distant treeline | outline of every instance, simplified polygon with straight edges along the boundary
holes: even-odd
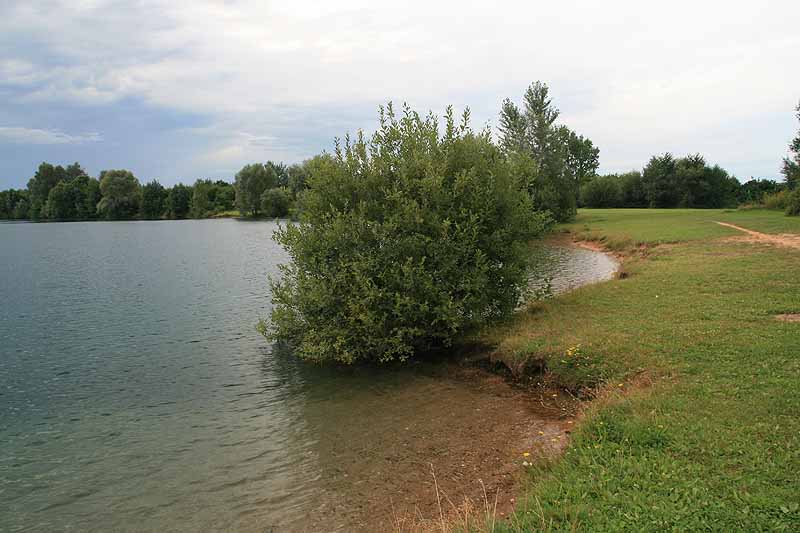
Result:
[[[784,158],[782,168],[785,181],[781,183],[765,179],[752,179],[742,184],[718,165],[709,166],[700,154],[677,158],[669,153],[652,157],[642,171],[597,176],[592,174],[586,177],[580,185],[579,204],[584,207],[605,208],[615,207],[632,208],[642,207],[665,208],[717,208],[741,206],[756,206],[784,210],[787,215],[800,215],[800,136],[800,132],[789,144],[790,157]],[[800,103],[796,109],[800,121]]]
[[[764,179],[753,179],[743,184],[718,165],[710,166],[700,154],[677,158],[667,153],[652,157],[642,171],[635,171],[619,174],[610,174],[591,177],[582,184],[579,204],[584,207],[671,208],[712,208],[735,207],[742,204],[760,204],[766,195],[773,194],[785,188],[786,184]]]
[[[159,219],[204,218],[239,215],[250,217],[284,217],[291,214],[300,192],[305,188],[312,169],[328,156],[322,155],[292,166],[271,162],[246,165],[235,177],[234,184],[221,180],[199,179],[192,185],[177,184],[167,188],[155,180],[142,184],[129,170],[103,170],[97,178],[89,176],[77,162],[66,167],[42,162],[25,189],[0,191],[0,219],[51,221]]]

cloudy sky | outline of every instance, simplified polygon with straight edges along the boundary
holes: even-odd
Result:
[[[331,147],[333,138],[358,129],[374,129],[378,104],[390,100],[441,113],[447,104],[471,107],[475,126],[496,125],[502,98],[519,99],[528,84],[536,79],[549,83],[563,123],[592,139],[601,151],[601,171],[637,169],[655,152],[700,152],[744,179],[754,176],[778,178],[780,161],[797,127],[793,109],[800,98],[800,1],[698,2],[585,1],[513,2],[337,0],[333,1],[201,0],[1,0],[0,5],[0,188],[24,186],[39,162],[81,162],[93,175],[106,168],[130,168],[142,181],[157,178],[166,184],[206,177],[229,179],[244,163],[271,159],[295,162]]]

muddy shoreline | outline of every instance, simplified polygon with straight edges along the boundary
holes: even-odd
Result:
[[[485,348],[476,353],[464,353],[448,362],[442,362],[442,377],[432,385],[441,389],[434,394],[446,400],[419,407],[412,414],[388,407],[389,426],[370,434],[357,455],[337,447],[337,438],[332,439],[319,451],[325,488],[316,507],[302,524],[296,524],[298,531],[418,531],[438,528],[440,514],[451,515],[466,504],[478,509],[490,506],[499,519],[513,512],[519,482],[529,463],[558,456],[566,448],[580,402],[565,392],[549,387],[534,374],[517,375],[493,361]],[[620,260],[591,243],[573,242],[565,236],[551,239],[550,244],[579,247],[602,253],[613,258],[619,272]],[[392,404],[403,405],[403,394],[413,395],[419,392],[411,389],[392,399]],[[362,432],[356,420],[351,431]],[[453,396],[464,399],[453,404]]]
[[[461,413],[441,413],[435,403],[424,411],[394,418],[393,431],[376,442],[366,443],[357,458],[332,442],[323,452],[325,491],[317,508],[298,531],[359,531],[416,530],[427,523],[439,521],[439,501],[446,516],[467,501],[482,509],[488,500],[499,518],[508,515],[513,508],[517,484],[525,468],[523,463],[559,454],[567,444],[575,410],[574,400],[553,390],[523,385],[509,378],[469,364],[447,363],[447,377],[440,382],[443,394],[460,394],[464,386],[470,388],[469,403]]]

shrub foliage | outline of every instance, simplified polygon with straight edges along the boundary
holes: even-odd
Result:
[[[288,215],[292,199],[290,194],[286,188],[280,187],[264,190],[261,199],[261,209],[264,216],[272,218],[280,217],[284,217]]]
[[[458,334],[479,322],[508,313],[518,304],[526,279],[528,242],[547,228],[547,216],[534,211],[529,198],[498,148],[492,143],[488,130],[477,134],[470,129],[467,110],[460,125],[455,124],[451,107],[447,110],[444,135],[440,135],[438,118],[430,114],[424,117],[406,107],[399,117],[390,105],[380,111],[380,128],[368,141],[360,132],[356,140],[337,144],[335,156],[321,160],[304,195],[301,221],[276,231],[276,238],[288,251],[293,261],[284,266],[282,280],[273,281],[273,308],[270,327],[262,329],[271,339],[288,342],[299,356],[315,361],[335,360],[340,362],[404,360],[429,349],[449,345]]]
[[[601,176],[593,179],[582,186],[581,191],[581,205],[596,208],[620,207],[623,203],[623,195],[620,181],[616,176],[611,176]]]
[[[787,200],[787,204],[785,210],[787,216],[800,216],[800,188],[791,192]]]

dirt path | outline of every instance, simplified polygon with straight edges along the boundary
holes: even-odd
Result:
[[[767,234],[751,230],[728,223],[715,221],[719,225],[735,229],[747,234],[746,240],[754,242],[758,242],[772,244],[785,247],[800,249],[800,235],[790,234]]]

